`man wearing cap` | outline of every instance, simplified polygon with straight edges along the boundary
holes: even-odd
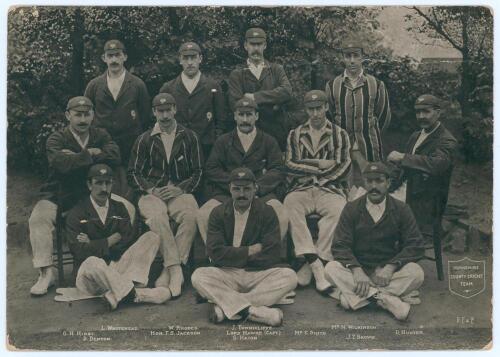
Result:
[[[153,98],[153,113],[157,121],[154,127],[138,137],[133,148],[129,164],[129,183],[140,197],[138,202],[139,210],[151,230],[159,235],[162,243],[160,248],[164,261],[164,269],[154,285],[169,287],[174,297],[180,296],[184,279],[180,263],[186,264],[194,237],[196,233],[196,217],[198,206],[193,194],[199,186],[202,174],[202,154],[197,135],[191,130],[177,123],[175,119],[176,109],[176,102],[173,96],[167,93],[160,93]],[[169,225],[170,217],[179,225],[175,237]]]
[[[76,288],[87,295],[98,295],[102,294],[112,310],[116,309],[119,302],[126,300],[138,302],[163,303],[171,297],[169,289],[165,287],[146,289],[150,267],[160,246],[160,239],[157,234],[150,232],[145,233],[134,243],[135,233],[132,228],[131,221],[125,206],[111,197],[111,190],[113,183],[113,173],[110,167],[104,164],[95,164],[89,170],[87,184],[90,194],[69,211],[66,221],[66,238],[75,260],[76,282]]]
[[[53,237],[55,230],[56,215],[58,207],[63,211],[67,211],[83,197],[87,194],[85,179],[89,167],[96,163],[105,163],[112,166],[120,165],[120,155],[119,148],[104,129],[91,127],[94,115],[92,102],[85,96],[71,98],[68,102],[65,115],[69,123],[67,127],[50,135],[46,143],[46,149],[49,166],[49,174],[47,183],[42,189],[41,199],[35,206],[29,219],[30,240],[33,253],[33,265],[40,270],[38,282],[31,288],[31,295],[43,295],[47,293],[47,289],[55,283],[55,275],[52,268]],[[128,202],[128,209],[134,211],[132,205]]]
[[[326,115],[328,108],[327,98],[324,92],[319,90],[313,90],[305,94],[304,103],[308,117],[308,121],[290,132],[288,136],[288,145],[286,155],[286,166],[288,170],[289,192],[285,199],[284,204],[289,217],[291,233],[295,248],[296,255],[305,257],[306,262],[298,273],[298,279],[299,285],[308,285],[314,275],[317,291],[328,295],[332,290],[331,284],[324,277],[324,262],[332,261],[331,249],[333,234],[342,210],[346,202],[347,182],[347,176],[351,166],[349,137],[345,130],[327,120]],[[321,216],[318,225],[319,229],[318,238],[315,245],[306,221],[306,216],[315,212]]]
[[[363,173],[365,186],[367,193],[355,200],[346,204],[336,229],[332,249],[334,260],[326,265],[326,276],[337,288],[334,294],[344,308],[356,310],[373,302],[392,313],[397,320],[406,320],[410,310],[410,303],[419,303],[417,290],[424,281],[424,271],[416,262],[424,256],[423,240],[410,207],[387,194],[390,185],[389,172],[386,166],[380,162],[374,162],[367,165]]]
[[[268,307],[277,303],[297,286],[297,278],[295,272],[288,268],[280,267],[280,235],[277,217],[273,209],[255,196],[257,189],[255,176],[249,168],[235,168],[230,175],[230,190],[232,199],[215,208],[210,216],[207,239],[207,252],[213,266],[198,268],[191,277],[192,284],[201,296],[213,303],[210,310],[210,320],[216,324],[226,319],[232,320],[245,319],[273,326],[280,326],[284,317],[281,309]]]
[[[391,114],[388,94],[384,83],[378,79],[364,71],[362,63],[365,55],[361,43],[355,40],[346,40],[342,46],[343,59],[345,66],[344,73],[327,82],[325,91],[328,97],[329,107],[329,114],[332,121],[347,131],[351,141],[351,157],[353,162],[351,175],[349,179],[350,188],[354,186],[361,187],[363,182],[361,173],[368,162],[379,161],[383,159],[383,153],[381,132],[389,126],[391,118]]]
[[[453,135],[449,132],[439,120],[441,113],[441,104],[439,99],[432,95],[426,94],[417,98],[415,105],[416,118],[421,129],[412,134],[408,142],[405,153],[394,151],[389,154],[387,159],[396,164],[402,169],[401,182],[407,181],[406,189],[403,184],[403,191],[406,190],[406,201],[412,209],[420,228],[424,236],[432,236],[436,220],[441,218],[447,203],[449,185],[453,166],[453,161],[457,147],[457,142]]]
[[[232,71],[229,78],[229,103],[234,113],[236,102],[243,97],[253,99],[257,104],[260,119],[257,126],[267,133],[276,138],[283,152],[286,148],[286,136],[289,130],[289,124],[287,121],[284,106],[292,98],[292,88],[282,65],[270,62],[264,59],[264,51],[266,48],[266,33],[260,28],[251,28],[246,32],[244,47],[248,54],[247,64]]]
[[[150,98],[145,84],[141,79],[127,71],[124,65],[127,59],[125,47],[121,41],[114,39],[105,43],[102,59],[107,65],[107,69],[105,73],[91,80],[86,87],[85,94],[95,105],[96,126],[107,130],[120,149],[123,166],[126,167],[129,159],[132,146],[136,138],[150,125],[151,117]],[[122,195],[129,196],[129,189],[127,185],[125,169],[117,168],[115,174],[119,182],[114,185]]]
[[[276,139],[259,129],[255,125],[259,118],[256,102],[249,98],[242,98],[236,102],[234,116],[237,126],[232,132],[225,134],[217,139],[211,154],[205,165],[205,179],[209,191],[206,195],[209,199],[200,209],[197,219],[198,227],[202,238],[206,243],[209,215],[215,207],[231,199],[229,183],[229,175],[231,171],[239,167],[248,167],[256,177],[257,190],[255,194],[268,204],[274,208],[279,220],[281,237],[285,237],[288,227],[288,220],[283,206],[280,201],[284,195],[286,174],[284,171],[282,155]]]
[[[181,124],[195,132],[200,139],[202,150],[203,148],[204,157],[208,157],[211,149],[217,137],[224,132],[226,118],[224,97],[220,85],[214,80],[208,77],[200,71],[199,67],[203,59],[200,47],[195,42],[186,42],[181,45],[179,49],[179,61],[183,69],[182,73],[174,79],[164,84],[159,91],[161,93],[169,93],[173,95],[177,104],[176,120]]]

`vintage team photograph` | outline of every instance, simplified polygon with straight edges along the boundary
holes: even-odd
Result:
[[[386,350],[486,350],[492,348],[493,102],[493,9],[485,6],[190,6],[21,6],[10,6],[7,16],[7,130],[6,325],[5,349],[13,351],[193,351]]]

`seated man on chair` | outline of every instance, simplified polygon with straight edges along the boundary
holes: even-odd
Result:
[[[196,232],[196,215],[199,207],[192,193],[199,187],[202,173],[202,155],[197,135],[191,130],[177,123],[175,119],[176,109],[176,102],[173,96],[167,93],[159,93],[153,100],[153,113],[157,121],[154,127],[138,137],[133,148],[129,164],[129,183],[139,196],[138,204],[140,213],[152,231],[160,236],[164,268],[160,276],[156,281],[155,286],[169,287],[173,297],[179,297],[184,280],[181,265],[187,263],[190,251]],[[169,223],[171,217],[178,225],[175,237]]]
[[[349,138],[345,130],[327,120],[326,113],[328,109],[327,99],[324,91],[314,90],[307,93],[304,98],[305,109],[309,118],[307,122],[299,126],[289,133],[286,157],[286,165],[289,173],[290,191],[283,202],[288,214],[290,227],[296,255],[305,257],[306,262],[298,272],[298,283],[302,286],[308,285],[314,275],[317,290],[324,295],[332,292],[332,288],[329,282],[324,278],[324,263],[333,260],[331,249],[333,234],[342,210],[346,202],[347,182],[347,176],[351,166]],[[318,225],[319,231],[318,238],[315,245],[305,217],[315,212],[321,216]]]
[[[423,284],[424,274],[422,268],[415,262],[423,258],[424,250],[423,240],[410,207],[404,203],[387,194],[390,183],[388,168],[378,161],[367,165],[363,174],[367,193],[354,201],[347,203],[342,213],[336,229],[332,249],[334,260],[326,265],[326,276],[337,288],[337,296],[345,309],[356,310],[373,302],[392,313],[397,320],[406,320],[410,310],[409,298]]]
[[[207,253],[214,266],[198,268],[191,277],[192,284],[199,294],[214,304],[211,311],[210,320],[215,323],[221,322],[225,319],[234,320],[245,318],[257,322],[273,326],[281,325],[284,313],[278,308],[269,308],[296,288],[297,280],[295,272],[289,268],[279,267],[280,259],[280,241],[278,220],[273,208],[254,197],[257,190],[255,175],[249,168],[237,168],[230,173],[230,190],[232,199],[214,208],[210,216],[207,239]]]
[[[65,114],[69,124],[66,128],[51,134],[47,140],[46,145],[47,157],[49,165],[49,175],[47,184],[42,188],[42,196],[33,209],[29,221],[30,241],[33,254],[33,266],[39,269],[39,276],[38,280],[31,289],[31,295],[38,296],[46,294],[49,287],[55,284],[55,269],[52,268],[53,240],[55,229],[57,210],[67,211],[83,197],[87,194],[85,180],[88,169],[91,165],[98,163],[105,163],[111,166],[120,165],[120,155],[119,148],[104,129],[91,127],[94,116],[93,105],[88,98],[82,96],[71,98],[68,102]],[[131,216],[135,216],[135,210],[132,204],[120,197],[113,195],[115,199],[123,201],[127,208],[131,212]]]
[[[165,287],[159,287],[152,289],[146,289],[150,267],[160,246],[160,239],[158,235],[152,232],[147,232],[134,242],[134,234],[128,213],[124,205],[120,202],[113,200],[110,196],[113,180],[113,172],[109,166],[102,164],[98,164],[91,167],[89,171],[87,184],[91,194],[71,209],[66,220],[66,237],[71,251],[74,257],[77,271],[76,284],[77,289],[86,294],[93,295],[103,294],[111,310],[116,309],[120,301],[146,302],[161,304],[171,298],[170,290]]]
[[[223,135],[217,139],[205,166],[205,178],[210,189],[207,195],[210,199],[200,209],[197,219],[198,226],[202,239],[206,242],[209,215],[215,207],[231,199],[229,188],[229,176],[232,170],[241,167],[248,167],[256,177],[258,187],[256,195],[273,208],[277,214],[280,226],[280,234],[282,238],[286,235],[288,227],[288,220],[282,204],[280,200],[284,190],[286,176],[283,170],[282,154],[276,139],[260,129],[256,128],[256,123],[259,118],[255,101],[249,98],[243,98],[236,102],[234,115],[237,126],[232,132]]]

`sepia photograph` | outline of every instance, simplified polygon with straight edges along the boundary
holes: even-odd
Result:
[[[179,6],[11,5],[6,11],[6,127],[5,346],[8,351],[221,351],[490,350],[493,346],[493,8],[486,6],[413,5],[383,6],[342,6],[332,2],[329,6]]]

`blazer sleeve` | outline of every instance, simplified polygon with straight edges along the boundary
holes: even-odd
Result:
[[[337,261],[347,267],[354,266],[360,267],[361,265],[358,261],[353,252],[354,240],[354,223],[353,207],[348,204],[341,213],[339,221],[334,233],[334,237],[332,245],[332,253],[335,261]]]
[[[262,251],[256,254],[248,256],[248,262],[247,267],[251,269],[264,269],[274,265],[280,263],[280,248],[281,244],[279,222],[276,214],[273,208],[267,205],[263,205],[260,242],[262,245]]]
[[[332,89],[333,85],[333,80],[327,82],[325,86],[325,92],[327,97],[328,103],[329,108],[328,109],[327,116],[332,123],[333,123],[335,118],[334,112],[335,114],[335,98],[333,98],[333,93]]]
[[[216,266],[243,268],[247,266],[248,256],[248,246],[235,247],[226,243],[225,238],[224,211],[222,206],[218,206],[210,214],[208,226],[206,247],[208,256]]]
[[[104,129],[95,128],[98,130],[98,134],[100,139],[101,149],[102,150],[101,154],[94,156],[93,159],[94,163],[104,163],[108,164],[112,166],[119,165],[121,164],[121,159],[120,150],[118,146],[112,139],[108,132]]]
[[[132,149],[129,161],[128,170],[128,180],[131,187],[137,191],[146,192],[150,189],[154,187],[154,183],[147,179],[144,173],[149,170],[148,157],[148,147],[146,137],[146,132],[137,138]]]
[[[100,239],[90,240],[90,243],[79,243],[76,237],[81,233],[88,233],[85,225],[93,223],[87,221],[88,217],[86,217],[81,213],[79,205],[71,210],[66,218],[65,233],[66,240],[72,253],[77,261],[82,261],[91,256],[104,257],[108,255],[109,251],[107,239]]]
[[[213,183],[226,192],[229,192],[229,178],[230,172],[225,169],[225,146],[229,143],[225,140],[226,136],[224,136],[217,139],[206,162],[205,167],[205,179],[212,183]]]
[[[76,169],[89,166],[93,163],[93,159],[90,153],[85,149],[78,153],[65,153],[61,150],[65,149],[65,144],[62,131],[58,131],[50,135],[46,143],[46,149],[49,165],[56,170],[62,173],[67,173]]]
[[[385,130],[389,127],[391,120],[391,113],[388,93],[385,85],[383,81],[377,80],[378,84],[377,94],[376,98],[375,109],[374,107],[376,117],[378,118],[378,122],[380,130]]]
[[[401,167],[404,169],[411,169],[421,171],[433,176],[437,176],[446,172],[453,163],[453,161],[457,145],[456,139],[445,137],[438,142],[434,150],[427,154],[414,154],[406,153],[401,163]]]
[[[138,87],[138,109],[140,117],[142,129],[144,131],[148,129],[151,124],[152,118],[151,107],[152,107],[151,103],[151,99],[146,86],[142,80],[139,80]]]
[[[401,236],[400,247],[400,252],[393,258],[388,263],[396,264],[400,267],[410,262],[415,262],[423,258],[425,252],[424,249],[424,241],[412,212],[409,206],[405,204],[400,211],[400,221],[399,223]]]
[[[196,133],[190,132],[188,135],[189,140],[188,144],[189,156],[191,172],[191,177],[183,181],[178,185],[183,191],[187,193],[191,193],[197,190],[201,181],[202,173],[203,161],[202,150],[201,152],[199,141]]]
[[[90,99],[94,105],[95,106],[96,89],[96,85],[94,80],[91,80],[88,84],[85,90],[84,95],[86,97]]]
[[[215,112],[215,126],[218,135],[219,135],[225,132],[228,126],[226,108],[224,94],[220,85],[220,84],[214,81],[213,89],[215,89],[215,94],[211,94],[214,96],[213,101],[214,108],[213,109]]]
[[[242,98],[244,94],[242,86],[242,74],[240,69],[234,69],[230,74],[228,82],[228,98],[231,111],[234,111],[234,106],[237,101]]]
[[[254,97],[257,104],[282,104],[287,102],[291,99],[292,95],[292,87],[288,79],[284,69],[282,65],[276,64],[272,64],[270,69],[274,80],[278,85],[274,88],[269,90],[264,90],[258,91],[254,93]]]

